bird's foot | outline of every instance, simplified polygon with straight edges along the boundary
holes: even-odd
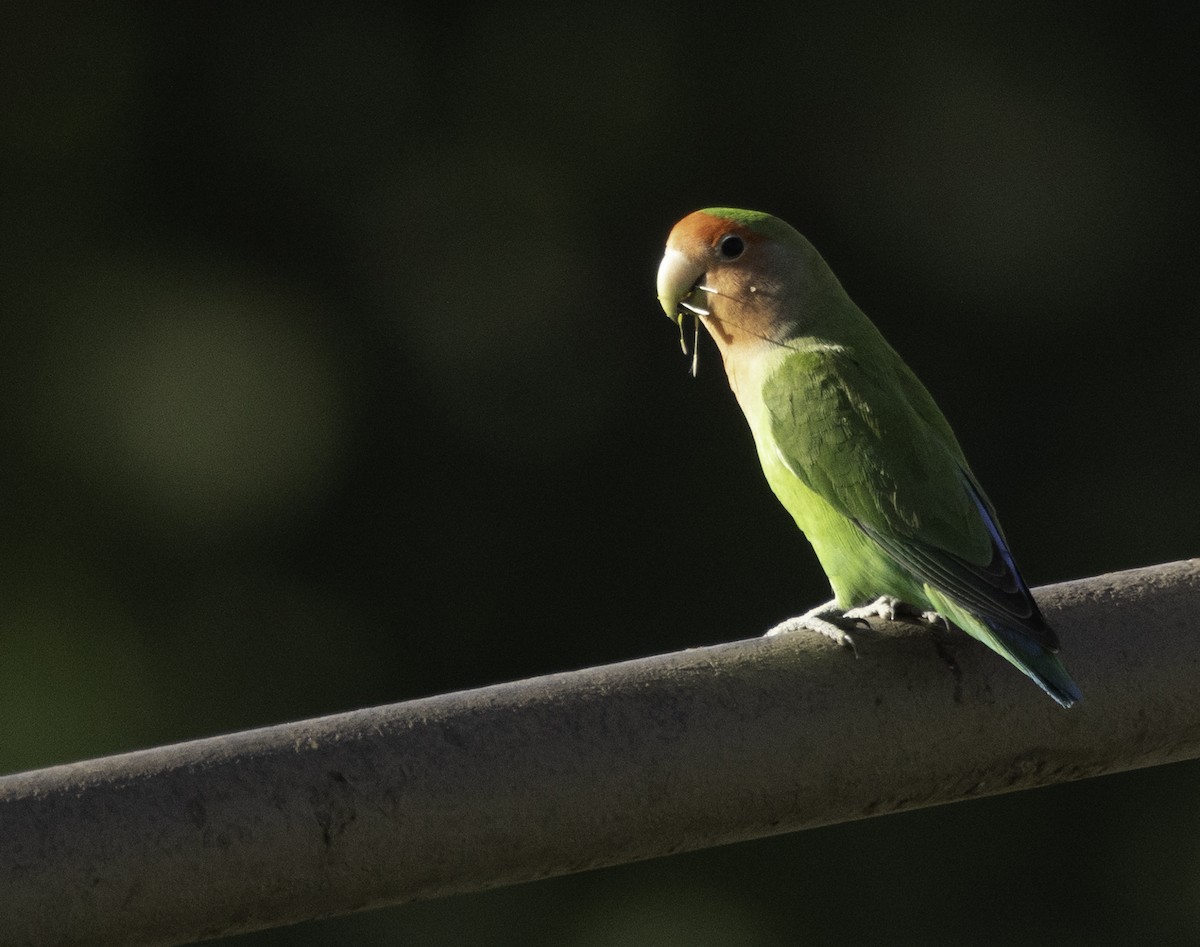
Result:
[[[851,620],[865,622],[871,618],[879,618],[889,621],[906,620],[931,625],[947,625],[945,618],[935,611],[924,610],[891,596],[884,595],[867,605],[850,609],[844,613],[844,617]]]
[[[951,626],[949,620],[939,613],[932,610],[922,612],[917,616],[918,620],[927,625],[932,626],[938,626],[947,631],[951,631]]]
[[[881,618],[888,621],[894,621],[899,617],[910,617],[907,613],[913,609],[895,597],[883,595],[870,604],[850,609],[844,612],[844,617],[852,620],[865,622],[871,618]]]
[[[842,627],[842,623],[848,620],[852,625],[862,620],[851,616],[838,607],[834,600],[798,616],[784,621],[765,632],[764,637],[774,637],[799,631],[815,632],[829,638],[840,646],[848,648],[857,656],[855,644],[846,628]]]

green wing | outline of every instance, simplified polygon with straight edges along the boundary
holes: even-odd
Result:
[[[1055,635],[1045,623],[1013,561],[992,508],[970,472],[951,429],[923,385],[882,339],[883,348],[865,369],[853,350],[835,346],[801,349],[787,355],[763,385],[763,393],[773,437],[784,463],[796,477],[849,519],[900,567],[979,617],[1020,632],[1052,651],[1059,647]]]

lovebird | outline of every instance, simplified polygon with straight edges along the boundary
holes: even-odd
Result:
[[[770,630],[767,635],[807,629],[852,646],[846,629],[871,616],[950,622],[1010,661],[1064,708],[1082,698],[1060,659],[1058,637],[1043,617],[1015,563],[993,507],[969,467],[951,427],[922,383],[848,295],[816,249],[788,223],[762,212],[711,207],[686,216],[671,231],[657,275],[658,300],[678,326],[686,353],[685,320],[693,317],[693,364],[701,322],[720,350],[728,382],[748,422],[768,484],[810,542],[830,582],[835,599]]]

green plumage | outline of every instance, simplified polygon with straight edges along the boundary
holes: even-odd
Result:
[[[1081,696],[1056,655],[1058,643],[1017,571],[992,507],[971,472],[951,428],[923,385],[846,294],[810,243],[786,224],[765,214],[713,208],[687,217],[673,231],[659,279],[660,299],[670,314],[697,310],[719,346],[731,384],[746,415],[768,483],[814,547],[842,610],[862,606],[886,595],[919,609],[937,612],[1011,661],[1065,707]]]

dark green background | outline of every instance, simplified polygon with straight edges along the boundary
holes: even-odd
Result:
[[[939,4],[890,13],[872,4],[803,4],[430,10],[373,4],[7,5],[0,34],[0,273],[4,534],[0,547],[0,771],[4,772],[750,635],[828,596],[816,561],[762,481],[747,431],[707,345],[694,383],[654,297],[654,273],[669,226],[693,208],[723,203],[771,210],[803,230],[938,398],[1002,515],[1028,579],[1037,584],[1195,555],[1196,435],[1200,422],[1196,11],[1173,4],[1088,8],[1084,17],[1043,5]],[[236,944],[1045,944],[1193,943],[1200,939],[1200,767],[1181,765],[250,936]]]

